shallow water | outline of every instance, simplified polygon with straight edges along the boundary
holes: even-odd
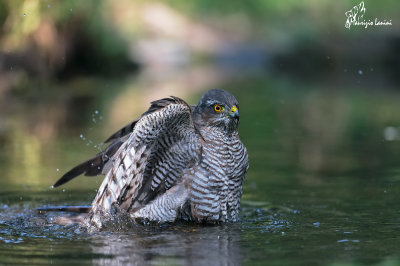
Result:
[[[33,264],[108,264],[115,263],[139,265],[147,264],[164,265],[244,265],[271,264],[336,265],[361,264],[396,265],[400,262],[399,213],[400,175],[399,161],[400,149],[397,133],[400,122],[400,94],[394,91],[379,91],[367,87],[365,83],[345,83],[340,90],[331,88],[328,83],[304,83],[257,75],[246,77],[240,75],[223,80],[214,80],[211,84],[171,81],[178,89],[169,90],[164,81],[149,81],[140,78],[127,78],[122,81],[96,81],[91,85],[97,89],[84,97],[91,98],[77,114],[75,104],[62,106],[63,100],[51,95],[38,105],[51,109],[59,101],[57,108],[64,108],[66,116],[56,116],[52,121],[46,112],[34,111],[28,118],[39,124],[46,120],[45,129],[27,128],[26,110],[23,103],[6,116],[6,130],[2,130],[2,147],[4,151],[0,156],[3,177],[0,181],[0,263]],[[51,223],[51,219],[65,214],[55,213],[39,214],[35,209],[44,206],[71,205],[88,205],[94,197],[102,178],[79,178],[59,189],[49,189],[60,175],[78,162],[96,153],[95,145],[143,111],[149,100],[173,94],[186,99],[193,105],[203,92],[197,87],[221,87],[229,90],[239,98],[241,113],[240,135],[249,150],[250,168],[245,184],[240,222],[209,226],[182,223],[165,225],[131,226],[123,230],[88,234],[76,225],[61,226]],[[67,96],[78,98],[81,84],[77,81],[75,94]],[[193,91],[184,90],[192,85]]]
[[[400,243],[397,232],[400,226],[398,213],[395,209],[398,203],[399,186],[390,181],[369,180],[361,187],[354,184],[347,188],[353,193],[343,193],[343,187],[348,185],[349,177],[344,177],[311,187],[291,184],[271,185],[276,192],[267,194],[263,197],[274,203],[259,201],[244,201],[240,222],[211,226],[203,226],[188,224],[158,225],[144,226],[140,225],[128,227],[121,231],[87,234],[77,226],[61,226],[48,223],[49,218],[57,215],[39,215],[31,206],[36,204],[30,200],[28,206],[2,206],[0,221],[0,258],[3,263],[51,263],[58,264],[63,262],[85,264],[94,264],[127,263],[141,265],[145,263],[156,264],[201,264],[231,264],[235,265],[246,264],[326,264],[337,262],[379,263],[383,261],[398,261],[397,255],[399,251]],[[35,197],[39,202],[46,201],[48,192],[35,193]]]

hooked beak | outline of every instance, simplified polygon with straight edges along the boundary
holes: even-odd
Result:
[[[239,112],[237,107],[235,106],[233,106],[229,112],[229,114],[232,118],[236,118],[239,119]]]

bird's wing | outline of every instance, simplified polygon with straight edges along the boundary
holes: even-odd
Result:
[[[82,174],[86,176],[96,176],[102,174],[106,174],[110,168],[112,164],[111,159],[133,131],[137,122],[142,118],[151,113],[158,111],[167,105],[173,100],[180,101],[186,104],[182,99],[175,97],[171,98],[167,98],[160,100],[152,102],[150,108],[137,119],[128,124],[110,136],[104,143],[111,143],[105,150],[97,154],[90,159],[76,166],[62,176],[53,186],[54,188],[62,185],[68,182],[78,176]],[[191,111],[195,108],[190,105],[190,109]]]
[[[197,162],[200,155],[200,150],[198,142],[198,135],[192,119],[191,108],[182,100],[176,97],[163,99],[153,102],[150,108],[136,123],[126,141],[121,145],[112,158],[112,163],[93,203],[92,214],[97,209],[110,210],[113,205],[117,205],[121,209],[133,211],[139,209],[152,200],[172,187],[182,176],[184,171],[192,166]]]
[[[122,128],[109,137],[105,142],[106,143],[113,142],[131,133],[133,130],[136,124],[142,117],[159,109],[163,105],[160,105],[159,101],[155,101],[149,109],[149,110],[144,113],[141,117],[133,121]],[[190,110],[193,112],[195,108],[195,106],[190,106]]]

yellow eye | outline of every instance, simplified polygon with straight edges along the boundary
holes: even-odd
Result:
[[[220,105],[216,104],[215,103],[214,108],[215,112],[219,113],[220,112],[224,110],[224,107]]]

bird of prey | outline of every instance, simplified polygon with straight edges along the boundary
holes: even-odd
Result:
[[[237,129],[239,122],[239,105],[234,96],[224,90],[214,89],[206,92],[196,106],[190,106],[180,98],[172,96],[152,102],[150,108],[137,119],[118,131],[105,141],[110,143],[106,149],[87,161],[70,170],[55,183],[54,187],[60,186],[81,174],[88,176],[104,174],[104,179],[93,202],[89,215],[85,222],[87,226],[100,230],[118,211],[127,214],[130,219],[159,222],[172,222],[179,219],[201,223],[213,223],[237,220],[242,190],[242,184],[248,169],[248,156],[246,148],[240,140]]]

